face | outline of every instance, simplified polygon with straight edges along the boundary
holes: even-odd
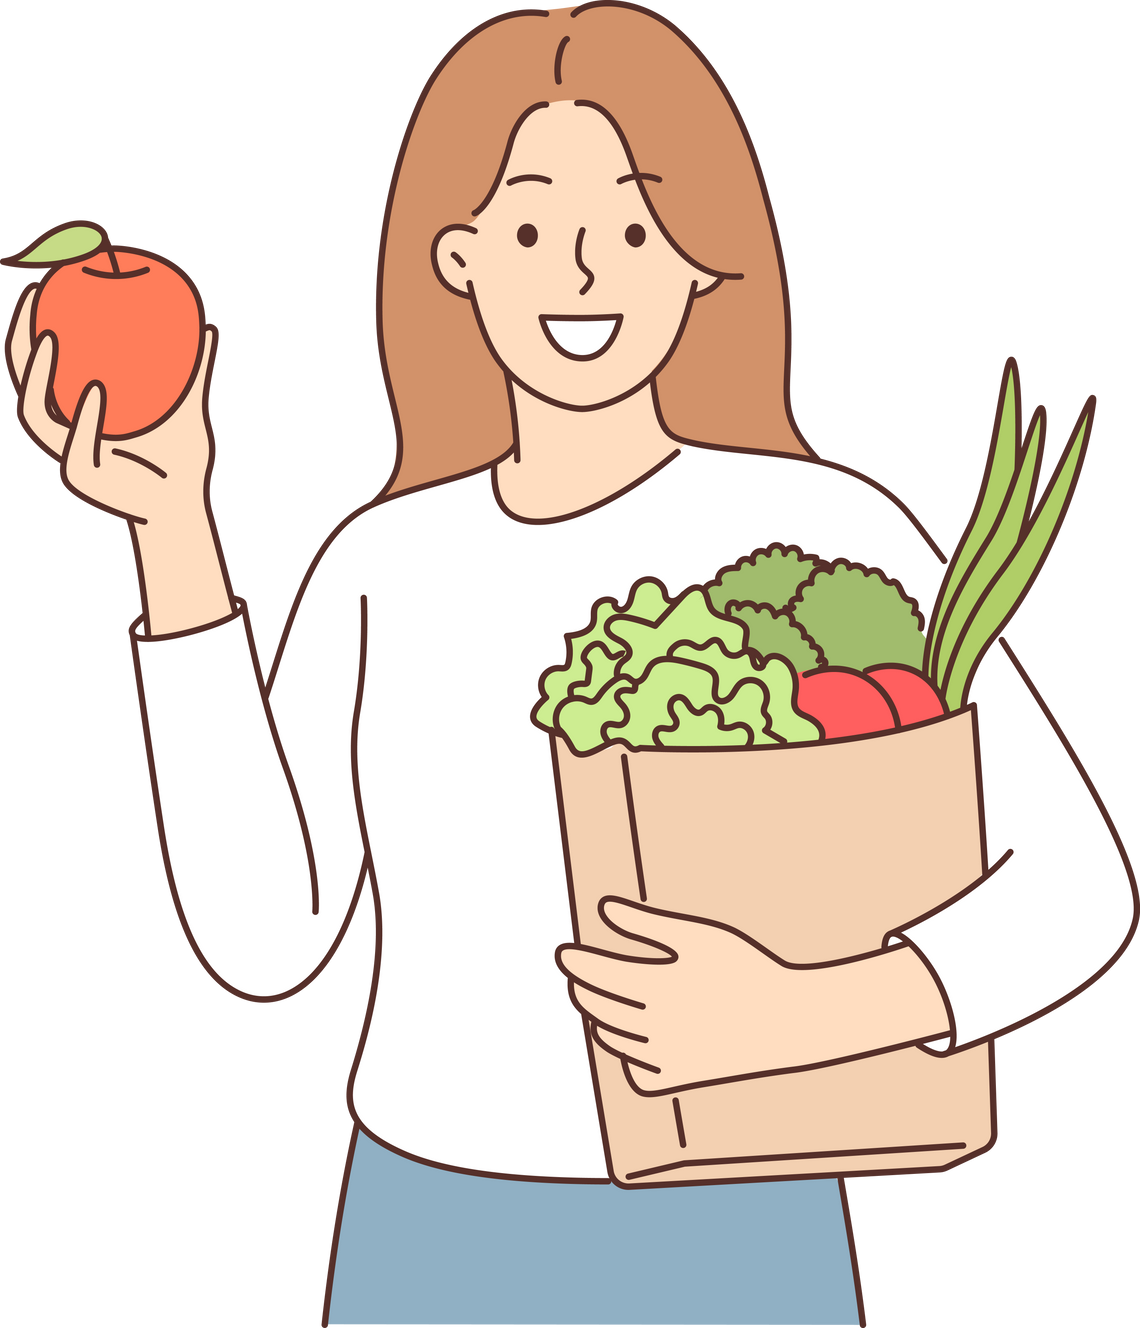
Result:
[[[496,192],[471,225],[448,228],[436,239],[433,254],[437,273],[453,293],[471,299],[488,345],[512,378],[532,393],[558,404],[582,410],[604,405],[629,394],[649,381],[670,355],[693,299],[718,285],[717,276],[691,264],[659,229],[645,202],[620,138],[604,115],[592,109],[561,101],[531,114],[520,126]]]

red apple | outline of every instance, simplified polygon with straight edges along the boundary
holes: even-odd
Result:
[[[887,692],[873,680],[855,670],[842,667],[825,667],[800,674],[795,707],[822,725],[825,739],[873,733],[893,729],[897,726],[897,716]]]
[[[63,421],[71,423],[80,397],[88,382],[99,380],[107,391],[103,435],[113,439],[134,436],[166,418],[182,400],[194,376],[203,343],[204,320],[200,296],[185,273],[157,255],[141,250],[112,247],[101,227],[78,221],[47,232],[20,254],[0,261],[9,266],[51,268],[33,298],[31,331],[33,340],[50,330],[58,347],[51,392]]]
[[[883,665],[866,670],[867,676],[877,683],[890,697],[898,714],[900,725],[904,726],[937,717],[947,713],[943,700],[930,681],[917,670],[903,665]]]
[[[195,290],[180,271],[152,254],[115,248],[56,269],[42,284],[33,308],[33,338],[50,329],[55,334],[59,348],[53,390],[62,416],[70,422],[85,384],[96,379],[105,384],[107,397],[104,431],[108,438],[128,437],[158,422],[179,402],[194,373],[201,340],[202,317]]]

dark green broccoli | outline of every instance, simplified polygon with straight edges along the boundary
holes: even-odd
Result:
[[[707,587],[710,602],[717,612],[723,612],[730,601],[770,606],[775,609],[786,606],[823,560],[805,553],[797,547],[774,543],[723,569]]]
[[[921,668],[924,654],[923,620],[915,601],[906,596],[897,581],[887,580],[879,570],[839,560],[827,567],[819,568],[788,606],[795,620],[823,651],[830,665],[862,670],[881,663],[899,663]]]
[[[786,609],[774,610],[767,605],[740,602],[734,600],[725,605],[725,611],[743,624],[746,630],[746,646],[762,656],[780,655],[790,662],[796,673],[827,665],[828,661],[824,653]]]

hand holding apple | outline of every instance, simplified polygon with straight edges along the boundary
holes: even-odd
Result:
[[[142,525],[176,509],[180,514],[203,503],[213,451],[206,402],[217,331],[204,325],[200,297],[187,276],[156,255],[112,247],[102,228],[78,221],[49,231],[25,250],[3,262],[8,266],[50,268],[42,283],[26,288],[13,319],[7,345],[7,363],[19,395],[18,418],[36,442],[64,462],[63,480],[80,498]],[[108,442],[129,440],[130,446],[107,446]]]
[[[97,379],[84,384],[77,398],[70,423],[61,420],[52,389],[59,349],[54,332],[46,331],[33,343],[30,316],[38,287],[25,290],[14,316],[7,344],[8,365],[19,394],[18,415],[25,429],[44,450],[61,461],[62,480],[76,495],[98,507],[139,524],[178,517],[203,506],[214,449],[207,414],[207,393],[216,345],[216,328],[205,328],[203,354],[180,405],[160,423],[126,440],[108,438],[105,426],[109,405],[106,389]]]
[[[209,506],[209,483],[214,447],[206,403],[217,343],[217,329],[202,324],[200,301],[187,279],[161,277],[161,284],[143,285],[161,267],[177,271],[153,256],[109,248],[101,230],[77,224],[51,232],[9,264],[53,267],[43,284],[25,289],[11,323],[5,350],[9,371],[18,393],[18,417],[28,434],[61,464],[62,482],[80,498],[131,523],[144,593],[145,628],[150,635],[183,630],[227,616],[234,607]],[[70,254],[68,248],[101,237],[102,250]],[[146,257],[146,273],[122,266]],[[145,342],[148,348],[135,359],[133,351]]]
[[[87,222],[71,222],[47,232],[20,253],[0,261],[10,267],[51,269],[32,297],[30,335],[33,344],[48,330],[55,338],[56,357],[50,390],[53,413],[66,423],[73,423],[79,399],[88,383],[99,380],[107,396],[103,431],[106,438],[127,438],[148,430],[171,414],[191,387],[204,346],[204,318],[200,296],[188,276],[168,261],[146,251],[113,247],[102,228]]]

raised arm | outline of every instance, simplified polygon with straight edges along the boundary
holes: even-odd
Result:
[[[127,521],[135,550],[147,632],[161,635],[185,630],[226,617],[235,608],[210,507],[209,487],[215,447],[206,404],[217,347],[217,328],[206,326],[192,384],[177,410],[155,427],[128,441],[112,443],[101,437],[107,398],[102,383],[88,383],[70,426],[51,407],[51,385],[59,350],[54,335],[47,331],[31,344],[32,308],[36,285],[24,290],[11,324],[6,346],[7,363],[18,395],[17,413],[23,428],[43,450],[60,462],[62,482],[81,499]]]
[[[18,391],[20,422],[42,448],[60,461],[62,480],[77,496],[127,522],[136,555],[143,609],[132,636],[158,825],[170,887],[187,937],[212,976],[236,994],[262,1000],[289,994],[319,971],[339,940],[363,881],[363,851],[353,786],[352,743],[362,644],[361,600],[329,573],[328,558],[314,576],[294,621],[289,653],[280,671],[276,716],[272,712],[243,606],[232,596],[210,507],[209,488],[214,446],[208,415],[208,391],[217,341],[216,330],[207,326],[192,386],[176,411],[159,425],[122,443],[101,437],[106,401],[100,383],[87,385],[70,426],[49,407],[56,347],[49,333],[32,346],[30,335],[31,286],[17,309],[7,343],[8,365]]]

